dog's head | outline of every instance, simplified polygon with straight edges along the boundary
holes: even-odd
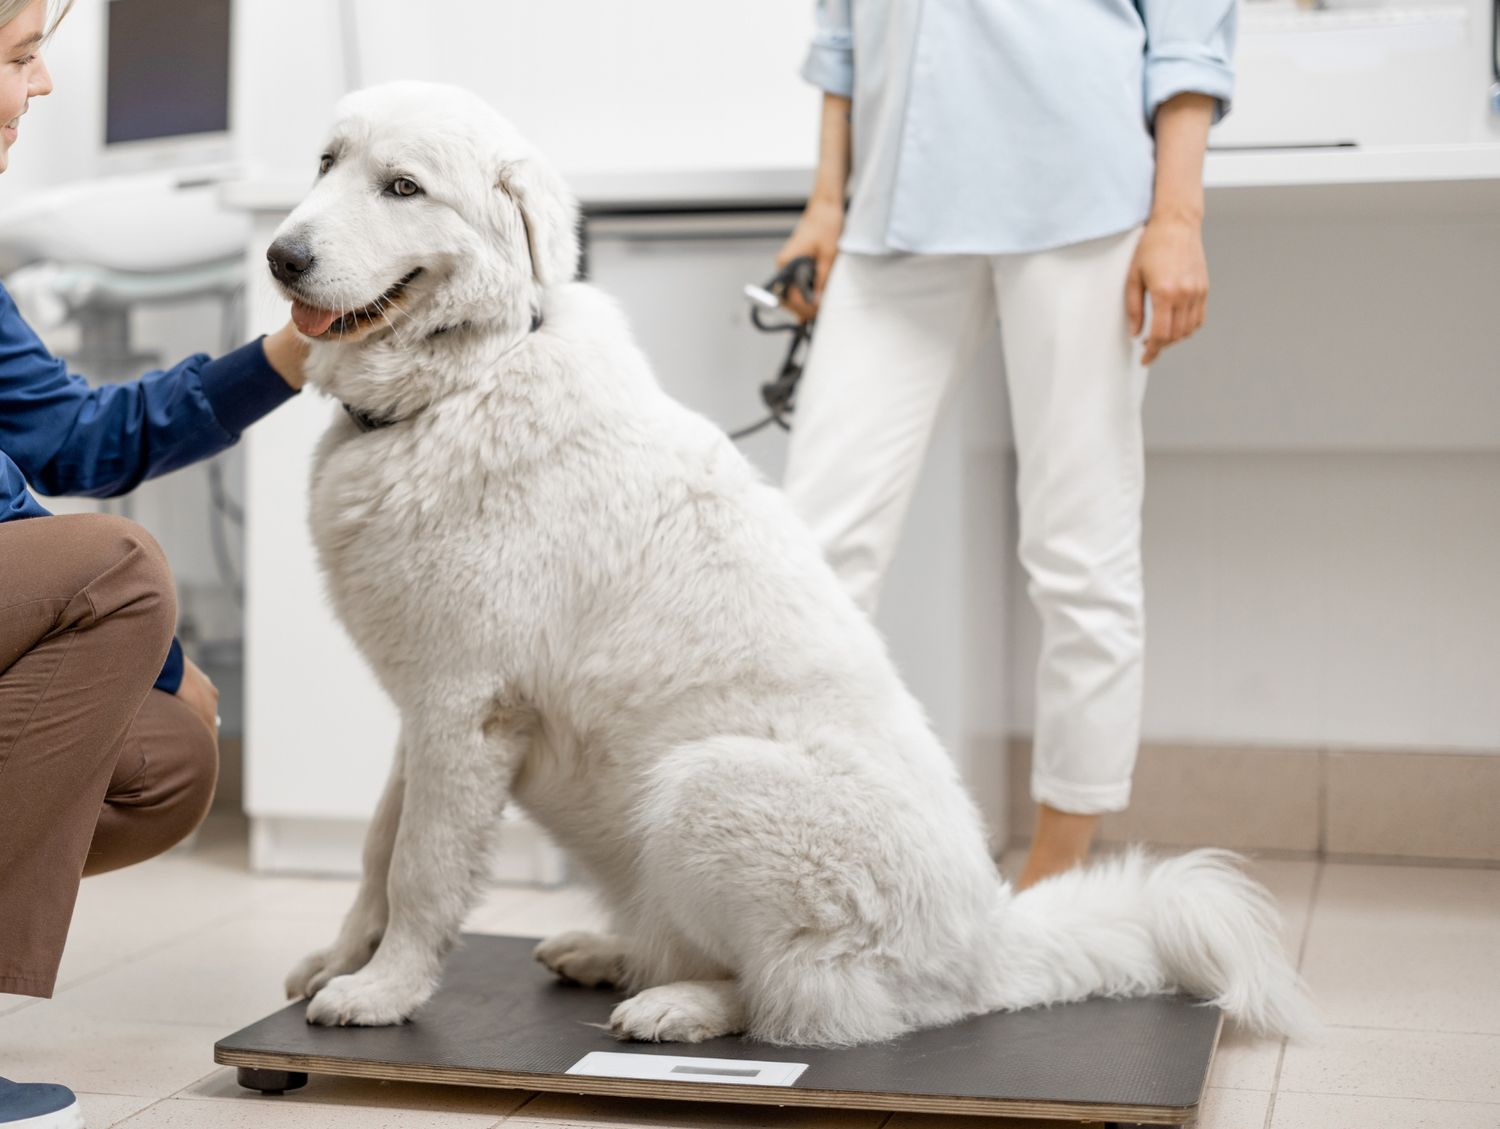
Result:
[[[577,205],[560,178],[510,123],[474,94],[444,85],[402,82],[362,90],[343,99],[312,190],[281,226],[267,254],[272,275],[293,306],[293,320],[304,335],[317,340],[348,344],[379,335],[422,336],[462,323],[524,328],[540,305],[544,288],[573,279],[578,261]]]

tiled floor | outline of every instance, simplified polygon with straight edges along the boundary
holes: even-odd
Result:
[[[56,999],[44,1002],[0,995],[0,1075],[65,1083],[81,1093],[90,1129],[121,1125],[136,1129],[359,1129],[364,1127],[554,1129],[609,1126],[860,1127],[891,1129],[993,1129],[1022,1123],[870,1113],[805,1113],[769,1108],[585,1099],[517,1092],[318,1079],[281,1099],[249,1095],[210,1060],[213,1041],[281,1006],[279,984],[294,960],[329,940],[354,891],[353,882],[255,877],[246,871],[241,827],[213,824],[195,849],[84,883]],[[1253,867],[1282,903],[1287,944],[1296,952],[1331,1029],[1320,1046],[1290,1046],[1229,1032],[1216,1061],[1200,1129],[1419,1129],[1500,1129],[1500,871],[1269,861]],[[596,911],[580,893],[501,889],[492,893],[470,919],[471,930],[533,934],[593,925]]]

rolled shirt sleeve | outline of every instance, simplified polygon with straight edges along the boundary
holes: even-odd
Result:
[[[854,89],[854,57],[851,18],[851,0],[818,0],[816,12],[816,27],[802,71],[802,77],[827,93],[851,99]]]
[[[1159,107],[1175,95],[1190,92],[1212,96],[1216,101],[1214,121],[1220,120],[1230,109],[1234,85],[1233,54],[1237,29],[1238,0],[1143,0],[1141,7],[1147,37],[1144,89],[1144,109],[1147,122],[1152,122]]]

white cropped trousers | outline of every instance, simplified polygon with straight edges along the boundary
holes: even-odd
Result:
[[[793,505],[812,528],[832,565],[860,604],[873,613],[939,412],[998,316],[1018,462],[1019,554],[1043,627],[1037,675],[1032,798],[1062,811],[1089,814],[1126,808],[1140,732],[1144,635],[1143,583],[1140,551],[1144,469],[1141,412],[1147,376],[1126,323],[1125,284],[1138,230],[1039,253],[975,256],[841,254],[827,286],[795,411],[785,486]]]

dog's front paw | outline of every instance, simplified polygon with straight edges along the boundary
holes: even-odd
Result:
[[[681,982],[648,989],[618,1005],[611,1016],[610,1030],[618,1039],[654,1042],[697,1042],[741,1031],[743,1027],[743,1010],[733,981],[717,982]]]
[[[285,980],[286,997],[293,1000],[313,997],[334,978],[359,971],[366,965],[373,954],[373,945],[358,952],[350,952],[337,945],[312,953],[297,964]]]
[[[307,1009],[307,1019],[309,1023],[327,1026],[383,1026],[401,1024],[428,999],[431,993],[430,987],[406,984],[364,973],[338,976],[328,982],[311,1000]]]
[[[623,945],[617,938],[581,931],[570,931],[537,944],[533,957],[561,978],[587,987],[618,986],[624,982],[625,954]]]

